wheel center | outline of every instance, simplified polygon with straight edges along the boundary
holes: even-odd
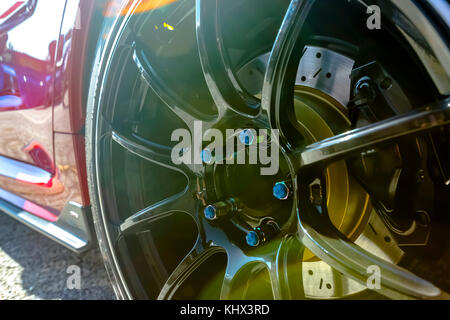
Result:
[[[273,175],[266,175],[262,174],[262,169],[268,166],[262,164],[258,161],[251,160],[252,156],[258,155],[261,148],[279,148],[279,146],[269,144],[259,145],[264,138],[261,136],[254,135],[257,130],[251,129],[243,129],[238,135],[238,139],[242,146],[231,155],[226,156],[227,160],[234,156],[234,163],[215,164],[207,168],[207,188],[214,191],[213,196],[214,201],[232,198],[238,199],[241,205],[241,215],[255,221],[262,218],[270,217],[274,219],[278,218],[277,210],[280,209],[280,201],[274,196],[273,191],[274,187],[278,182],[283,181],[289,176],[288,166],[285,159],[280,150],[277,150],[278,157],[277,162],[280,169]],[[244,163],[240,164],[238,159],[242,160],[245,159]],[[274,150],[267,150],[268,154]]]

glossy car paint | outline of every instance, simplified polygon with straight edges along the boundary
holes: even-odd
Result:
[[[102,10],[104,1],[94,1],[68,0],[60,33],[61,43],[56,62],[56,78],[55,85],[59,99],[55,99],[54,111],[55,153],[55,160],[60,173],[68,192],[65,198],[66,202],[71,201],[84,205],[89,205],[89,199],[86,175],[86,166],[83,128],[84,130],[85,118],[84,85],[87,79],[84,73],[86,64],[91,22],[95,10]],[[72,167],[71,171],[64,170],[68,166]],[[62,201],[59,206],[63,206]]]
[[[60,1],[38,1],[32,15],[12,29],[1,35],[0,57],[1,65],[0,70],[3,81],[1,85],[1,99],[10,99],[13,95],[18,102],[12,107],[3,105],[0,111],[0,154],[9,158],[26,162],[39,167],[28,150],[32,144],[39,144],[43,154],[47,156],[46,163],[54,163],[53,150],[53,120],[54,64],[59,32],[59,26],[64,13],[65,3]],[[41,204],[40,198],[59,192],[61,188],[53,186],[47,188],[29,183],[25,183],[10,178],[0,177],[1,187],[29,200]],[[46,18],[47,12],[54,12],[55,19]],[[56,171],[52,171],[52,176],[56,175]]]
[[[15,27],[0,34],[0,133],[0,155],[4,161],[11,165],[0,170],[0,188],[4,191],[0,196],[14,204],[23,204],[22,209],[26,209],[24,204],[30,204],[48,211],[57,216],[70,201],[84,206],[89,204],[85,171],[84,140],[82,133],[85,116],[84,112],[83,87],[86,45],[88,38],[88,29],[94,5],[103,1],[59,0],[40,0],[35,2],[35,8],[25,20],[19,21]],[[52,215],[38,215],[49,221],[55,220]]]

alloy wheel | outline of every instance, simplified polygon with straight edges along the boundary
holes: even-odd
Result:
[[[359,2],[335,1],[292,0],[279,3],[251,1],[231,5],[225,1],[181,0],[145,13],[132,14],[139,6],[140,1],[130,1],[126,7],[128,14],[116,19],[94,76],[93,101],[88,119],[88,167],[94,216],[100,244],[119,297],[162,299],[282,299],[376,297],[432,299],[447,297],[446,293],[430,282],[412,273],[405,258],[422,254],[408,245],[429,250],[430,219],[439,214],[432,199],[448,194],[448,187],[441,183],[442,173],[432,174],[429,162],[439,162],[447,156],[431,146],[447,143],[450,114],[450,100],[440,93],[443,81],[427,75],[428,55],[419,58],[410,47],[443,40],[426,38],[397,1],[377,1],[390,19],[383,30],[370,37],[374,44],[381,46],[380,39],[402,42],[395,56],[409,55],[407,63],[420,66],[406,76],[397,74],[396,58],[377,60],[379,51],[369,55],[370,47],[351,45],[351,38],[314,22],[317,17],[340,6],[349,12],[349,21],[335,23],[345,31],[356,24],[366,25],[365,9]],[[280,170],[274,175],[260,175],[261,165],[218,164],[204,159],[207,144],[201,145],[203,164],[174,164],[172,133],[181,128],[206,137],[211,129],[237,131],[231,138],[241,142],[245,156],[253,146],[277,147]],[[281,136],[269,146],[270,137],[262,138],[253,133],[261,129],[277,129]],[[380,287],[373,291],[366,289],[374,265],[381,275]],[[418,78],[425,83],[419,93],[404,83]],[[183,147],[176,151],[181,159],[193,150]],[[404,201],[412,193],[418,200],[410,205]],[[360,38],[369,35],[365,30],[356,32]],[[236,12],[247,18],[237,22]],[[371,110],[374,104],[384,110]],[[430,55],[434,48],[426,45]],[[206,153],[208,159],[218,155]]]

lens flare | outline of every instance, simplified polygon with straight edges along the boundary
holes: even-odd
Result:
[[[119,16],[123,16],[127,14],[134,5],[136,1],[126,0],[110,0],[106,4],[104,12],[104,16],[109,17]],[[141,0],[139,4],[135,8],[133,11],[133,14],[137,14],[147,12],[152,10],[157,9],[177,1],[178,0]]]

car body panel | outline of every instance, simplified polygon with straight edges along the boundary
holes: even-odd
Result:
[[[23,1],[5,0],[11,5],[8,15],[0,13],[8,19],[0,22],[0,167],[0,210],[14,218],[78,253],[88,250],[92,243],[92,219],[90,215],[84,147],[84,136],[85,106],[84,95],[86,54],[89,37],[94,36],[88,32],[94,7],[101,7],[104,1],[66,0],[33,0]],[[31,9],[25,16],[21,10],[24,6]],[[2,1],[1,9],[8,6]]]
[[[87,184],[84,139],[83,131],[86,117],[84,96],[85,68],[89,38],[90,23],[95,9],[102,8],[103,1],[68,0],[61,28],[60,36],[61,42],[59,51],[56,60],[55,94],[59,96],[54,101],[53,111],[53,120],[55,136],[55,159],[57,168],[66,190],[58,205],[59,210],[71,200],[84,206],[89,205],[89,197]],[[68,171],[63,169],[69,165],[73,169]]]
[[[11,164],[9,172],[0,172],[0,188],[22,198],[24,203],[29,202],[48,209],[57,216],[70,201],[85,206],[89,204],[85,169],[84,138],[81,132],[84,126],[83,76],[88,29],[95,1],[67,0],[40,0],[32,1],[35,7],[29,16],[1,35],[0,54],[0,156]],[[31,168],[28,173],[47,171],[51,178],[43,184],[40,178],[46,174],[35,177],[19,172],[23,168]],[[49,19],[50,11],[53,18]]]
[[[55,58],[58,45],[60,24],[64,13],[65,1],[36,1],[34,10],[31,15],[11,29],[1,34],[0,57],[0,77],[2,81],[0,85],[0,133],[0,155],[31,164],[50,173],[54,178],[57,174],[54,164],[53,135],[53,106]],[[44,185],[26,182],[3,175],[0,179],[1,187],[22,197],[40,204],[42,198],[59,192],[63,188],[58,182]],[[55,19],[48,19],[48,12],[53,12]],[[12,98],[16,102],[12,104],[8,103]],[[13,16],[9,20],[17,18]]]

